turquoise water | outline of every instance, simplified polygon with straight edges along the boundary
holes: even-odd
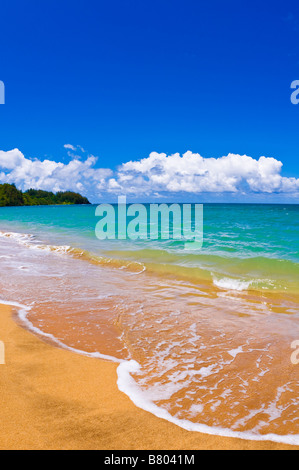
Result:
[[[96,206],[60,206],[0,208],[0,300],[17,306],[23,326],[73,351],[118,362],[118,387],[138,406],[185,429],[215,434],[260,440],[264,439],[299,445],[298,397],[299,393],[299,366],[291,362],[292,345],[299,340],[299,205],[204,205],[203,247],[199,250],[185,249],[184,240],[97,240],[94,230],[99,219],[95,215]]]
[[[202,249],[189,252],[184,249],[184,242],[177,240],[111,240],[99,241],[95,235],[95,226],[99,219],[95,214],[96,206],[56,206],[0,208],[0,229],[27,233],[37,235],[49,243],[66,245],[85,250],[93,255],[137,261],[143,263],[153,270],[157,269],[172,273],[175,266],[177,275],[188,276],[192,278],[202,278],[215,283],[219,287],[233,287],[238,290],[245,288],[297,292],[299,275],[299,205],[258,205],[206,204],[204,208],[204,240]]]

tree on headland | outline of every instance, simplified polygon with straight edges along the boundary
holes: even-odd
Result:
[[[80,194],[69,191],[65,191],[67,192],[58,192],[56,195],[57,200],[59,204],[69,204],[67,203],[76,204],[89,204],[89,202],[87,198],[81,196]]]
[[[15,185],[13,184],[4,184],[0,185],[0,206],[20,206],[24,205],[23,195],[21,191],[17,189]]]
[[[56,205],[79,204],[90,204],[87,198],[77,193],[69,191],[56,193],[40,190],[30,189],[24,192],[18,190],[14,184],[0,184],[0,207],[9,206],[23,206],[46,205]]]

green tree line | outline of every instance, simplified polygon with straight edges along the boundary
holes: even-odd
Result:
[[[30,189],[24,192],[18,190],[14,184],[0,184],[0,207],[9,206],[24,206],[47,205],[79,204],[90,204],[87,198],[77,193],[69,191],[55,193],[41,190]]]

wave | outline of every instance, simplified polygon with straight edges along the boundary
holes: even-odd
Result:
[[[244,258],[232,257],[227,257],[203,253],[186,253],[182,250],[178,253],[160,249],[143,249],[132,251],[106,251],[107,256],[97,255],[85,249],[77,248],[67,245],[53,245],[41,243],[34,235],[21,233],[0,231],[0,237],[12,239],[27,248],[62,255],[70,255],[75,258],[83,259],[90,263],[105,267],[110,267],[114,269],[124,270],[136,275],[141,274],[145,272],[187,280],[193,283],[213,284],[216,288],[239,291],[253,291],[260,292],[264,295],[266,291],[286,294],[287,293],[298,295],[299,264],[287,259],[279,259],[263,257]]]
[[[117,383],[119,390],[126,394],[137,407],[149,412],[157,417],[170,422],[188,431],[199,432],[204,434],[215,435],[224,437],[235,438],[246,440],[261,441],[269,441],[292,445],[299,445],[299,435],[285,435],[267,434],[263,435],[250,432],[241,432],[219,427],[214,427],[198,423],[194,423],[185,419],[180,419],[173,416],[166,410],[156,405],[153,401],[149,400],[144,392],[137,385],[131,374],[139,372],[141,367],[136,361],[133,360],[129,361],[125,361],[117,367],[118,380]]]
[[[248,290],[254,281],[244,281],[236,279],[227,278],[224,278],[220,279],[213,279],[214,286],[224,289],[240,291],[243,291]]]
[[[81,350],[68,346],[59,340],[52,334],[43,332],[40,328],[34,326],[27,317],[29,312],[32,310],[32,306],[27,306],[14,301],[9,301],[0,299],[0,305],[6,305],[17,308],[18,313],[18,317],[21,323],[30,331],[36,334],[45,338],[58,346],[63,349],[66,349],[77,354],[83,355],[88,357],[102,359],[107,360],[118,363],[120,363],[124,360],[116,358],[112,356],[102,354],[98,352],[88,352]]]
[[[50,252],[55,252],[61,254],[67,253],[72,251],[72,248],[69,246],[57,245],[59,246],[53,245],[41,244],[36,241],[35,235],[12,232],[6,232],[0,231],[0,237],[11,239],[15,240],[18,243],[31,249],[42,250]]]
[[[60,341],[51,334],[43,332],[40,328],[35,327],[28,319],[27,316],[32,307],[21,304],[17,302],[0,299],[0,304],[16,307],[20,321],[28,330],[52,342],[61,348],[88,357],[111,361],[119,364],[117,371],[117,385],[119,390],[127,395],[134,404],[139,408],[176,425],[185,430],[195,432],[199,432],[204,434],[255,441],[269,441],[291,445],[299,445],[299,435],[255,434],[251,432],[241,432],[215,426],[209,426],[204,424],[192,422],[186,419],[182,419],[172,416],[167,410],[160,407],[147,397],[146,393],[138,386],[131,374],[140,372],[141,366],[136,360],[123,360],[96,352],[91,353],[68,346]]]
[[[133,273],[138,274],[144,272],[146,268],[143,263],[116,259],[101,256],[97,256],[85,250],[84,250],[66,245],[52,245],[39,243],[34,235],[12,232],[6,232],[0,231],[0,237],[16,240],[14,241],[30,249],[38,250],[65,255],[70,255],[76,258],[84,259],[94,264],[105,266],[110,266],[119,270],[127,269]]]

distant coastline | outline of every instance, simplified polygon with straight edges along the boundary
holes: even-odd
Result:
[[[89,200],[78,193],[67,191],[62,192],[62,191],[56,193],[41,190],[31,189],[24,192],[16,188],[15,184],[0,184],[0,207],[19,206],[53,205],[90,204]]]

